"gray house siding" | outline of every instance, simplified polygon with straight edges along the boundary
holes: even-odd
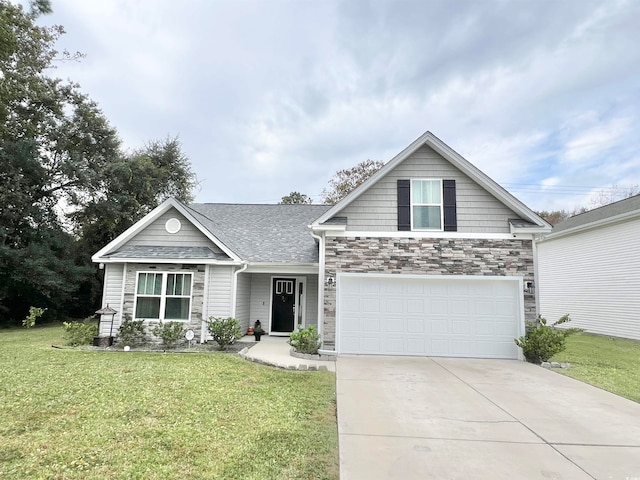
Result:
[[[456,179],[457,215],[458,232],[467,233],[509,233],[508,219],[520,217],[428,146],[423,146],[387,174],[338,214],[348,218],[347,230],[356,231],[397,231],[397,180],[417,178]]]
[[[208,288],[206,300],[206,313],[207,317],[227,317],[232,314],[231,310],[232,294],[231,288],[232,282],[233,270],[233,266],[214,266],[209,266],[209,271]]]
[[[565,314],[570,314],[572,321],[564,325],[568,328],[575,327],[594,333],[640,340],[640,219],[636,218],[627,222],[593,229],[572,235],[548,240],[537,243],[538,279],[538,290],[541,315],[553,322]]]
[[[189,247],[210,247],[215,253],[221,253],[221,250],[202,233],[194,225],[175,209],[171,208],[148,226],[142,231],[129,240],[125,245],[162,246]],[[180,221],[181,225],[180,231],[174,234],[169,234],[165,228],[166,221],[172,218],[176,218]]]
[[[237,282],[236,311],[235,317],[238,321],[243,335],[246,331],[250,324],[250,307],[251,285],[251,276],[241,273],[238,275]]]
[[[122,307],[121,307],[123,291],[123,278],[124,264],[106,264],[104,272],[103,297],[101,308],[108,305],[118,312],[113,317],[113,332],[117,332],[122,318]],[[111,330],[111,326],[112,316],[101,316],[99,336],[108,336]]]
[[[443,275],[519,276],[526,282],[534,282],[534,267],[532,240],[441,239],[382,238],[348,237],[327,237],[326,242],[325,275],[335,277],[338,272]],[[323,331],[324,348],[330,349],[335,348],[336,320],[336,288],[324,287],[324,308]],[[531,294],[524,294],[525,321],[534,321],[536,317],[535,297]]]
[[[256,320],[260,320],[262,327],[267,332],[269,328],[270,308],[270,284],[271,274],[251,274],[250,314],[250,322],[253,326]]]

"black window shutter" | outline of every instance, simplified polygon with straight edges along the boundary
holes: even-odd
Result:
[[[444,220],[444,231],[457,231],[457,219],[456,196],[456,187],[455,180],[443,180],[443,198]]]
[[[411,212],[410,193],[410,180],[406,179],[397,179],[397,209],[398,231],[410,231],[411,227],[410,210]]]

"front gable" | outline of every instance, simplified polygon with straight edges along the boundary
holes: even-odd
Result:
[[[175,247],[207,247],[211,249],[216,253],[222,253],[220,247],[207,237],[190,222],[187,218],[174,208],[171,208],[154,220],[141,231],[135,235],[122,246],[152,246]]]
[[[347,218],[347,230],[364,231],[399,231],[399,199],[398,188],[406,185],[408,189],[411,179],[434,179],[443,181],[443,200],[446,200],[445,190],[448,184],[455,187],[455,207],[456,231],[464,233],[509,233],[509,220],[520,216],[509,208],[459,169],[446,160],[429,146],[423,145],[370,187],[338,214]],[[447,215],[445,211],[444,231],[448,230]]]
[[[91,257],[93,261],[102,263],[152,260],[167,263],[184,262],[189,263],[198,262],[203,263],[240,263],[240,258],[194,218],[178,200],[171,198],[164,202]]]
[[[411,181],[432,180],[441,188],[440,207],[443,217],[436,232],[483,233],[544,233],[550,230],[550,225],[487,176],[428,131],[390,161],[379,171],[313,223],[311,227],[320,230],[333,229],[332,219],[336,217],[346,218],[346,226],[341,227],[348,231],[371,232],[394,232],[412,230],[411,219]],[[420,233],[434,233],[434,230],[414,230]]]

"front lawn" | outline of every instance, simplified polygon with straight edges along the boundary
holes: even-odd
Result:
[[[579,333],[568,337],[566,350],[552,358],[552,361],[565,362],[571,362],[571,369],[557,369],[558,372],[604,389],[640,403],[640,342],[632,340]]]
[[[284,371],[244,361],[233,354],[215,353],[168,354],[133,352],[100,352],[72,349],[53,349],[51,345],[61,345],[62,328],[58,326],[21,330],[0,330],[0,478],[125,479],[334,479],[338,477],[336,410],[334,373]]]

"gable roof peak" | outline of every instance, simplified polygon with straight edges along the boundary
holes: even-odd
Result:
[[[360,196],[379,180],[423,146],[427,145],[468,176],[508,207],[528,221],[547,229],[552,229],[549,224],[510,193],[454,150],[430,131],[426,131],[409,145],[389,161],[378,171],[312,223],[311,227],[320,225],[339,213]]]

